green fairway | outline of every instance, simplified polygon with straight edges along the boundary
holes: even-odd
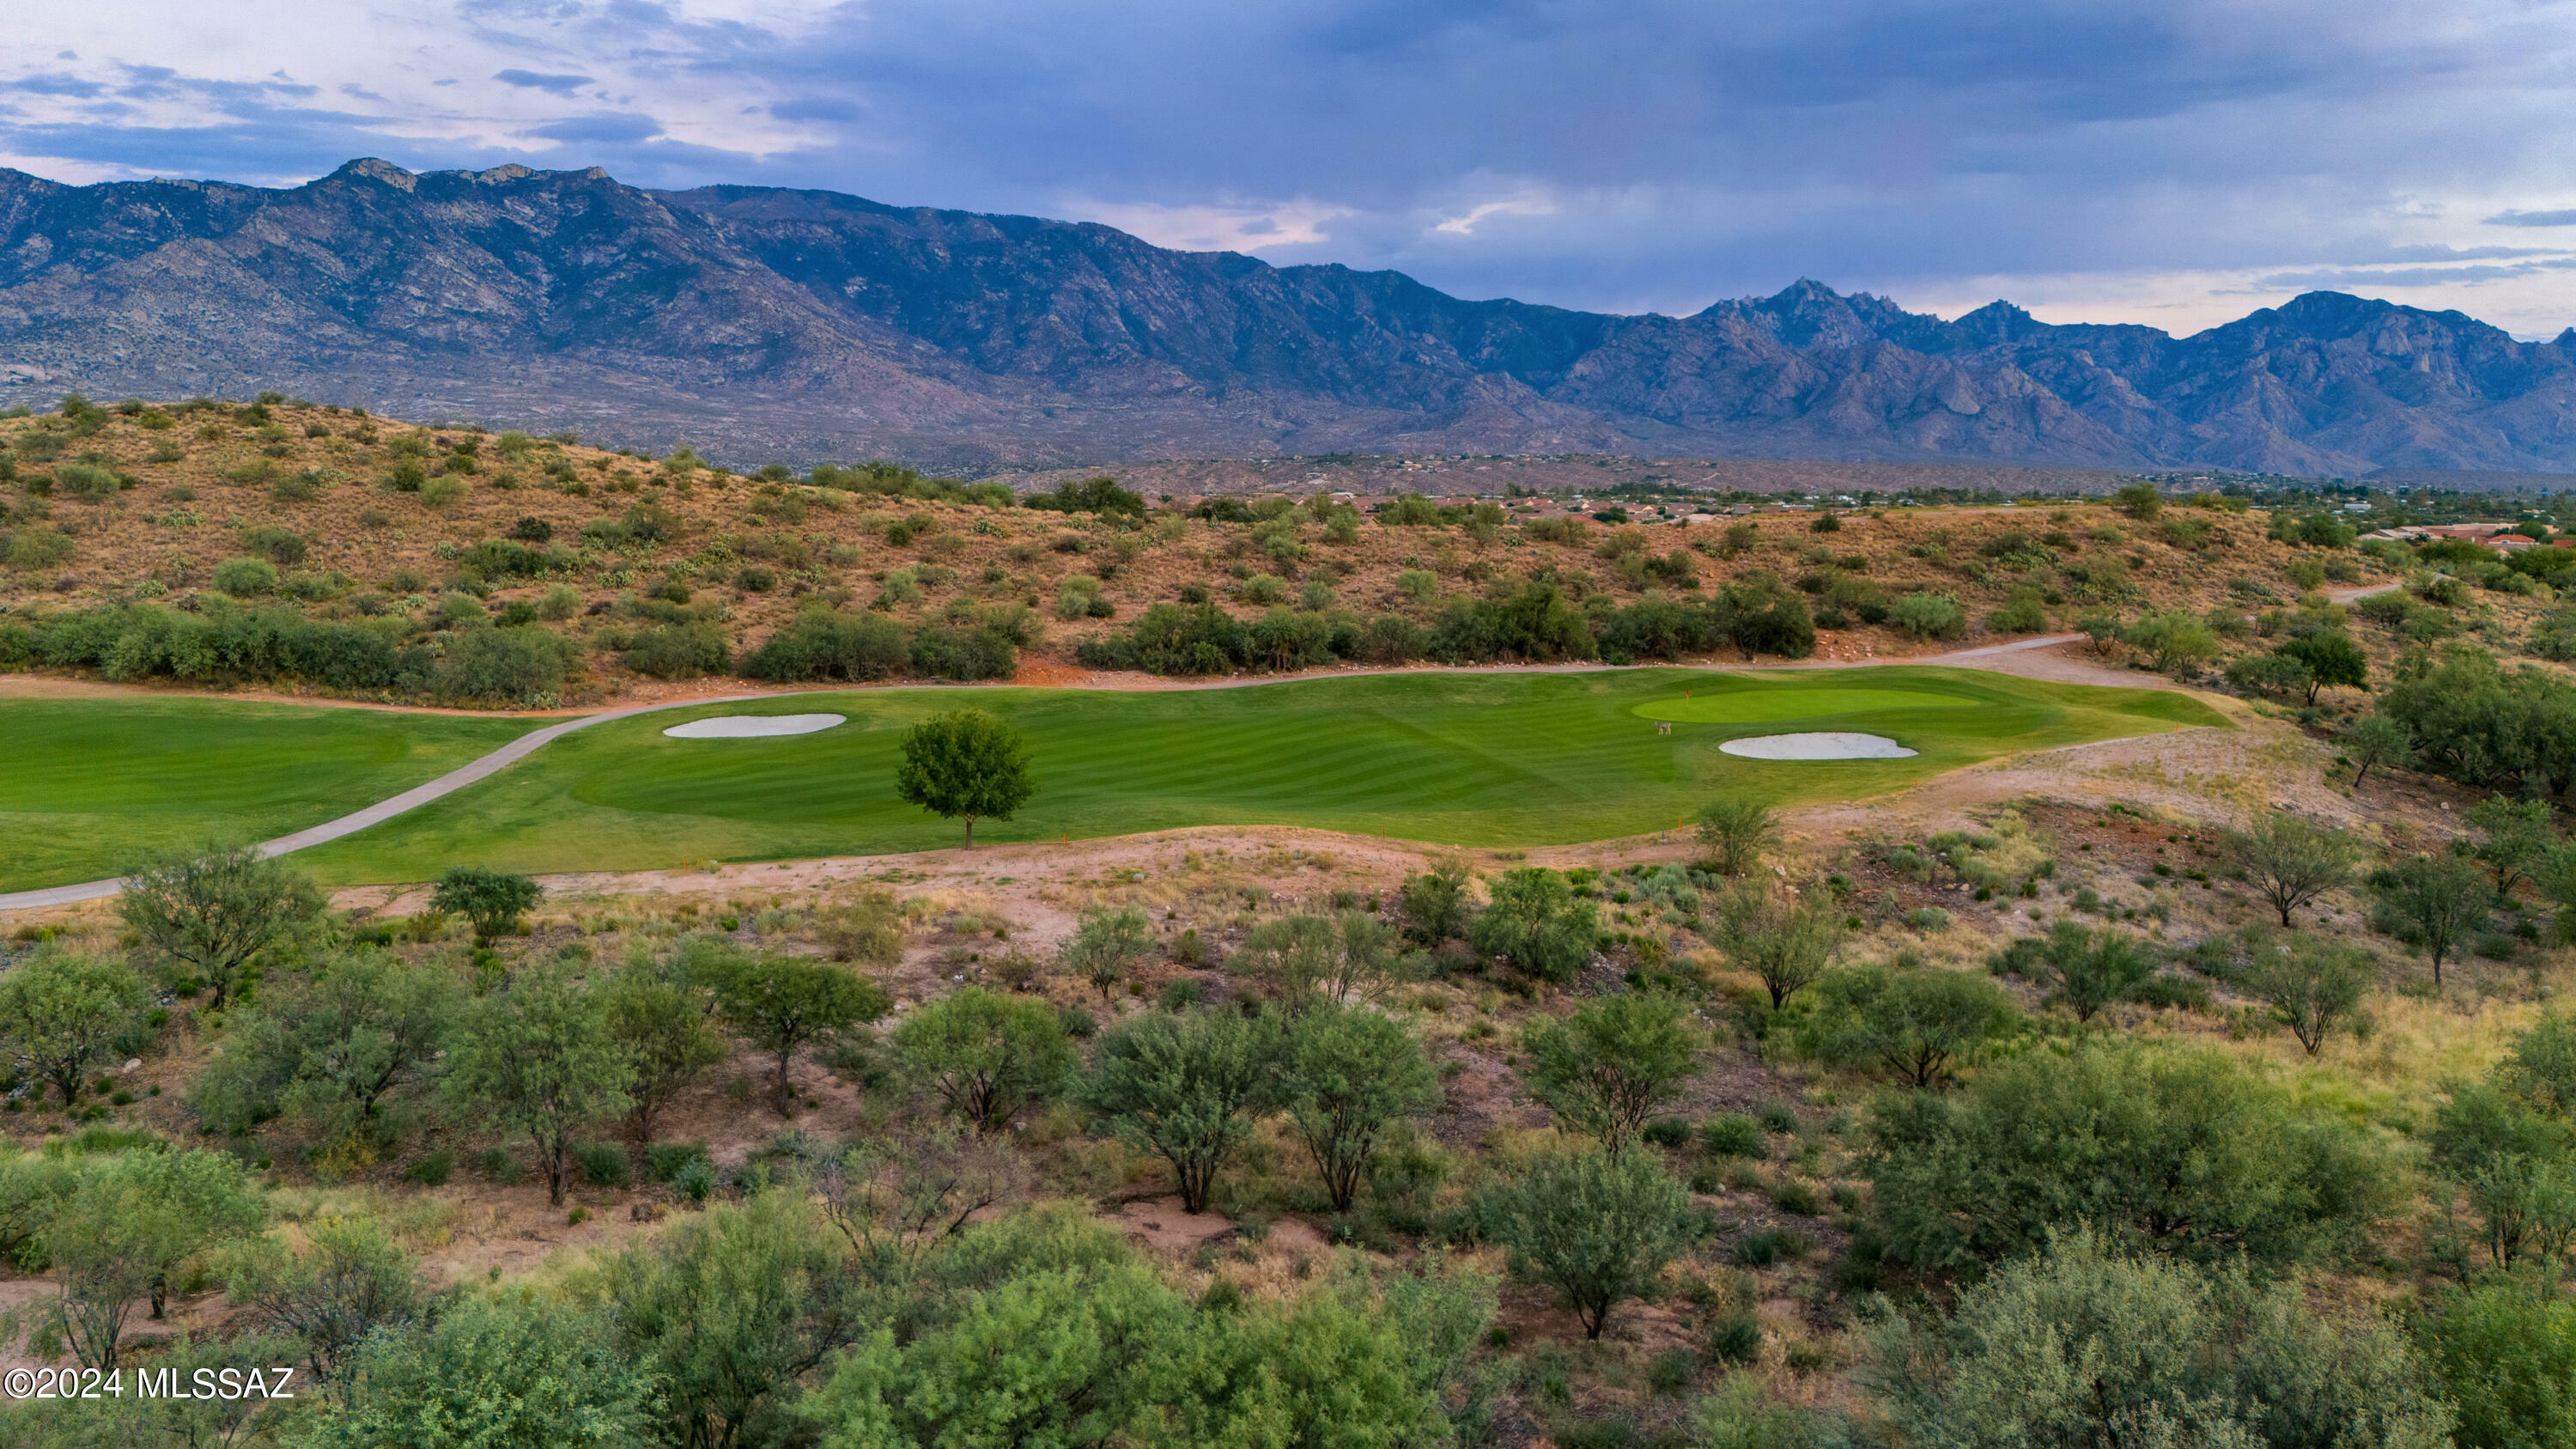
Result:
[[[1632,712],[1644,718],[1662,721],[1712,723],[1765,723],[1847,717],[1890,710],[1973,707],[1981,701],[1964,696],[1915,690],[1819,687],[1806,678],[1793,677],[1775,682],[1746,681],[1747,687],[1694,691],[1689,695],[1650,700],[1634,707]]]
[[[1766,676],[1669,669],[1502,675],[1431,673],[1290,682],[1253,688],[1123,693],[1015,688],[856,690],[680,710],[610,723],[569,735],[487,782],[299,858],[329,882],[420,880],[458,862],[532,871],[665,868],[687,861],[773,859],[914,850],[958,844],[961,828],[898,801],[892,787],[900,732],[929,713],[975,704],[1024,730],[1040,792],[1015,821],[978,823],[979,842],[1110,835],[1202,824],[1283,823],[1461,845],[1546,844],[1605,838],[1669,827],[1713,796],[1746,793],[1780,804],[1867,796],[2003,753],[2223,721],[2183,693],[2057,685],[1959,669],[1893,668]],[[1721,755],[1722,740],[1780,729],[1768,705],[1792,691],[1803,702],[1797,728],[1868,728],[1922,752],[1900,761],[1764,762]],[[794,714],[830,710],[850,722],[812,736],[674,741],[661,731],[684,720],[724,714]],[[1754,695],[1759,723],[1678,723],[1665,735],[1637,709],[1689,693],[1691,701]]]
[[[517,719],[239,703],[210,699],[92,700],[0,701],[0,892],[84,881],[111,875],[129,851],[203,839],[212,830],[263,840],[336,818],[457,768],[543,723]]]

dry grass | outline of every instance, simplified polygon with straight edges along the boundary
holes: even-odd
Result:
[[[455,571],[453,552],[537,519],[565,546],[580,547],[582,525],[650,503],[676,520],[674,540],[642,549],[587,548],[569,574],[494,588],[491,600],[535,602],[558,585],[578,595],[566,632],[592,639],[608,620],[589,612],[639,588],[673,579],[722,604],[736,648],[758,644],[812,594],[912,620],[958,604],[1022,604],[1048,616],[1046,640],[1028,655],[1030,678],[1061,678],[1076,646],[1195,584],[1243,615],[1262,608],[1228,594],[1253,573],[1327,586],[1336,605],[1362,613],[1434,609],[1396,585],[1406,570],[1430,571],[1442,593],[1470,592],[1544,569],[1575,589],[1630,602],[1657,586],[1618,556],[1705,545],[1687,556],[1702,586],[1761,569],[1792,580],[1821,568],[1848,568],[1899,594],[1924,589],[1956,593],[1969,608],[1973,643],[1991,606],[2024,581],[2065,591],[2064,566],[2118,565],[2133,587],[2111,606],[2213,608],[2242,580],[2290,602],[2286,570],[2296,552],[2262,537],[2261,516],[2174,511],[2208,536],[2196,543],[2098,507],[1946,509],[1847,515],[1839,533],[1813,534],[1808,515],[1755,516],[1756,541],[1741,553],[1714,548],[1720,527],[1591,528],[1577,544],[1526,539],[1512,526],[1481,543],[1458,528],[1389,528],[1366,522],[1344,543],[1311,519],[1295,530],[1296,557],[1274,559],[1248,526],[1166,516],[1130,533],[1095,518],[919,502],[777,484],[543,440],[505,455],[495,437],[281,404],[263,426],[229,413],[186,414],[159,431],[118,415],[94,436],[62,439],[56,460],[38,463],[29,442],[58,419],[0,420],[23,482],[87,457],[136,481],[100,504],[20,494],[16,512],[72,536],[72,557],[57,566],[0,570],[0,608],[17,611],[95,606],[135,598],[181,599],[210,585],[215,565],[244,553],[247,530],[276,526],[306,540],[306,558],[287,572],[334,581],[309,608],[320,616],[426,612]],[[423,450],[434,465],[468,437],[481,448],[476,472],[434,480],[460,496],[389,490],[400,448]],[[1877,625],[1827,633],[1821,652],[1837,658],[1898,658],[1930,648]],[[587,699],[668,693],[594,650]],[[1114,619],[1053,617],[1067,579],[1097,579]],[[2508,636],[2529,602],[2481,598]],[[2061,627],[2095,602],[2072,594],[2050,612]],[[2056,560],[2044,567],[2004,546],[2013,534]],[[279,481],[314,476],[310,498],[280,497]],[[775,575],[767,590],[745,587],[745,564]],[[909,521],[910,541],[890,542],[888,525]]]

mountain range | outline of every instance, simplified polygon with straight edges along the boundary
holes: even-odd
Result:
[[[2532,344],[2469,317],[2320,291],[2186,338],[2138,325],[2049,325],[2002,301],[1949,321],[1808,281],[1682,317],[1606,314],[1448,296],[1399,273],[1163,249],[1101,224],[890,206],[832,192],[729,186],[663,192],[622,185],[601,170],[411,173],[369,158],[292,189],[170,179],[74,186],[0,169],[0,399],[283,391],[410,416],[473,418],[655,448],[683,439],[728,462],[880,456],[967,470],[1131,459],[1337,453],[1608,453],[2113,468],[2211,467],[2328,477],[2399,469],[2576,472],[2576,329]]]

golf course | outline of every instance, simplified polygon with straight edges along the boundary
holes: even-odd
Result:
[[[490,779],[297,858],[331,884],[419,880],[461,862],[529,872],[667,868],[685,861],[779,859],[934,848],[958,844],[961,828],[899,801],[892,785],[902,731],[932,713],[973,704],[1023,732],[1039,793],[1014,820],[979,823],[979,841],[1105,836],[1202,824],[1287,824],[1468,846],[1549,845],[1669,828],[1707,799],[1743,792],[1782,806],[1869,796],[2003,754],[2223,722],[2207,705],[2177,692],[2055,684],[1963,669],[1894,666],[1831,672],[1721,672],[1675,669],[1513,674],[1411,673],[1200,690],[1121,692],[1025,688],[852,690],[651,712],[568,734]],[[128,850],[218,833],[260,839],[307,827],[411,787],[535,727],[533,721],[189,700],[43,700],[0,707],[0,819],[8,828],[0,891],[107,876]],[[1899,759],[1762,761],[1721,754],[1724,741],[1789,731],[1869,731],[1918,752]],[[663,731],[696,718],[827,712],[849,719],[815,733],[769,738],[670,738]]]
[[[110,876],[129,853],[203,841],[210,831],[251,839],[272,838],[358,809],[453,770],[544,723],[525,719],[255,703],[176,697],[164,699],[43,699],[0,702],[0,877],[0,891],[61,884]]]

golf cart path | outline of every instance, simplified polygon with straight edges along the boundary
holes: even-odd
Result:
[[[534,730],[453,771],[357,811],[260,844],[261,856],[274,857],[343,838],[486,779],[563,735],[598,724],[660,711],[777,698],[775,693],[705,697],[625,707],[563,721]],[[1897,666],[2001,668],[1989,661],[2085,639],[2081,633],[2040,636],[1927,656],[1850,660],[1817,660],[1762,667],[1766,669],[1825,669]],[[83,883],[0,894],[0,911],[57,907],[115,895],[123,888],[121,877]],[[1314,679],[1433,672],[1391,669],[1268,678],[1199,682],[1173,687],[1202,689],[1262,687]],[[1556,665],[1498,666],[1438,670],[1442,673],[1505,674],[1592,672],[1629,667],[1581,663]],[[2399,587],[2394,584],[2332,591],[2337,603]]]
[[[457,769],[394,796],[338,818],[260,844],[262,857],[274,857],[345,837],[485,779],[563,735],[590,726],[656,711],[766,697],[752,694],[627,707],[572,719],[534,730]],[[122,878],[0,894],[0,911],[59,906],[114,895],[122,889]]]

